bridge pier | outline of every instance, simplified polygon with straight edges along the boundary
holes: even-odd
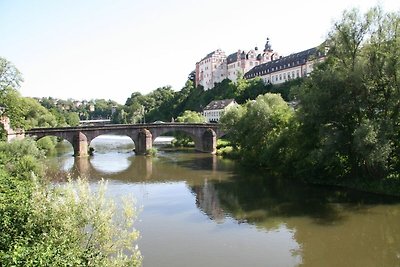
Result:
[[[87,157],[88,155],[88,143],[86,135],[85,135],[81,132],[77,132],[77,133],[73,138],[72,145],[74,149],[74,156],[77,157]]]
[[[200,140],[196,146],[196,150],[200,151],[201,152],[215,154],[216,152],[217,140],[216,133],[211,129],[207,129],[203,134]]]
[[[152,135],[150,131],[146,129],[141,129],[138,134],[137,136],[137,140],[135,142],[135,153],[139,155],[144,155],[146,154],[148,150],[152,148]]]

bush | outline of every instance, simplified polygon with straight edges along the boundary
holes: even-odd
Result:
[[[56,186],[51,186],[42,179],[38,178],[43,169],[37,159],[43,154],[30,139],[9,144],[0,142],[0,261],[2,266],[139,266],[141,262],[141,256],[137,247],[134,243],[140,235],[132,226],[136,215],[132,200],[125,199],[123,212],[117,212],[114,204],[105,198],[106,183],[101,181],[95,194],[91,192],[88,182],[80,179]]]
[[[226,147],[231,145],[231,142],[229,140],[219,139],[217,140],[217,144],[216,148],[218,149]]]
[[[175,138],[171,143],[172,146],[175,147],[195,147],[195,145],[194,141],[192,141],[191,137],[190,137],[183,133],[176,133],[174,136]]]
[[[157,152],[158,152],[157,148],[153,148],[155,147],[148,149],[146,151],[146,156],[156,156]]]

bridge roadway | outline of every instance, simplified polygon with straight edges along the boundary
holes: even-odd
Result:
[[[214,154],[216,151],[216,142],[218,138],[224,135],[218,124],[198,123],[162,123],[158,124],[119,124],[88,126],[69,127],[49,128],[34,128],[25,132],[25,135],[32,136],[38,140],[46,136],[56,136],[64,139],[70,142],[74,149],[74,156],[80,157],[84,156],[88,156],[88,149],[92,140],[98,136],[106,134],[122,135],[129,136],[133,141],[135,145],[135,150],[136,154],[145,154],[147,150],[152,148],[152,144],[157,137],[169,132],[183,132],[190,136],[193,140],[197,151]]]

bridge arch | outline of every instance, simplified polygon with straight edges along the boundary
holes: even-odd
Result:
[[[134,130],[122,129],[107,129],[106,127],[106,129],[99,131],[100,130],[94,131],[86,131],[86,133],[88,140],[89,144],[96,138],[102,135],[112,135],[127,136],[135,143],[138,132],[137,130],[133,129]]]
[[[101,134],[90,140],[89,145],[89,149],[98,152],[110,150],[122,152],[121,151],[127,152],[130,151],[134,151],[135,143],[131,136],[117,134],[119,135],[111,134]]]
[[[37,141],[45,137],[50,136],[54,136],[68,141],[72,145],[74,152],[74,156],[87,156],[88,152],[88,145],[87,138],[85,134],[81,132],[72,132],[74,133],[68,132],[40,132],[42,133],[37,133],[32,136],[37,140]]]
[[[45,137],[52,137],[52,136],[60,138],[66,140],[73,145],[73,135],[66,135],[65,133],[59,132],[50,132],[48,133],[39,133],[32,136],[36,141],[37,141]]]
[[[90,145],[91,141],[97,137],[103,135],[114,135],[127,136],[133,141],[135,148],[135,154],[145,154],[147,150],[151,148],[151,143],[152,145],[151,138],[151,133],[147,129],[139,128],[134,129],[130,128],[120,128],[114,129],[110,127],[107,127],[100,130],[92,131],[86,131],[88,138],[88,145]],[[145,140],[150,133],[150,139],[146,141],[143,140],[143,137]]]
[[[69,144],[68,145],[66,145],[73,149],[73,143],[72,139],[65,139],[60,136],[61,135],[53,134],[45,134],[47,135],[36,136],[32,136],[33,139],[38,143],[42,140],[47,137],[52,137],[62,140]],[[53,140],[50,141],[53,142]]]
[[[200,127],[202,128],[190,127],[182,127],[179,125],[175,127],[164,127],[150,128],[152,135],[152,143],[155,139],[163,134],[170,132],[181,132],[186,134],[191,137],[195,144],[195,148],[197,151],[211,153],[216,153],[216,141],[217,135],[214,130],[210,128]]]
[[[152,134],[152,142],[153,144],[156,138],[168,133],[172,133],[170,134],[177,133],[181,133],[185,134],[189,137],[191,138],[195,145],[201,142],[201,141],[198,135],[194,134],[193,131],[191,131],[187,129],[181,128],[177,129],[167,128],[155,128],[150,130]]]

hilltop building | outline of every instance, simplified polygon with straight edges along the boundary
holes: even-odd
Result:
[[[201,85],[207,90],[213,88],[215,83],[218,83],[227,78],[233,81],[236,81],[238,76],[244,74],[257,65],[271,61],[278,57],[278,54],[273,51],[268,38],[264,50],[260,51],[257,47],[248,51],[240,50],[227,56],[223,51],[219,49],[210,53],[205,57],[196,63],[196,78],[195,76],[196,86]]]
[[[256,66],[246,73],[244,76],[247,80],[258,76],[262,78],[265,83],[277,84],[281,83],[297,78],[304,77],[310,74],[313,70],[313,66],[315,63],[323,61],[326,55],[326,51],[322,52],[315,47],[301,52],[292,54],[288,56],[284,57]]]
[[[196,86],[201,85],[207,90],[214,87],[214,84],[220,82],[226,78],[226,54],[221,50],[219,49],[210,53],[196,64]]]
[[[262,52],[256,47],[248,51],[240,50],[227,56],[223,51],[219,49],[210,53],[196,64],[195,78],[196,86],[201,85],[207,90],[213,88],[215,84],[227,78],[235,83],[240,75],[244,75],[244,78],[250,79],[258,76],[262,78],[265,83],[278,84],[293,79],[307,76],[312,72],[314,64],[324,60],[327,51],[321,51],[316,47],[283,57],[274,52],[271,46],[269,39],[268,39]]]
[[[264,63],[269,62],[273,60],[278,57],[278,54],[273,51],[268,38],[264,48],[263,52],[259,52],[258,46],[248,51],[244,51],[240,50],[232,54],[227,57],[227,76],[231,81],[236,82],[237,78],[241,75],[245,74],[254,67]]]
[[[234,99],[226,99],[224,100],[215,100],[210,102],[203,110],[202,115],[206,118],[206,122],[208,123],[213,122],[219,122],[219,120],[223,113],[228,110],[228,109],[237,105],[238,105]]]

